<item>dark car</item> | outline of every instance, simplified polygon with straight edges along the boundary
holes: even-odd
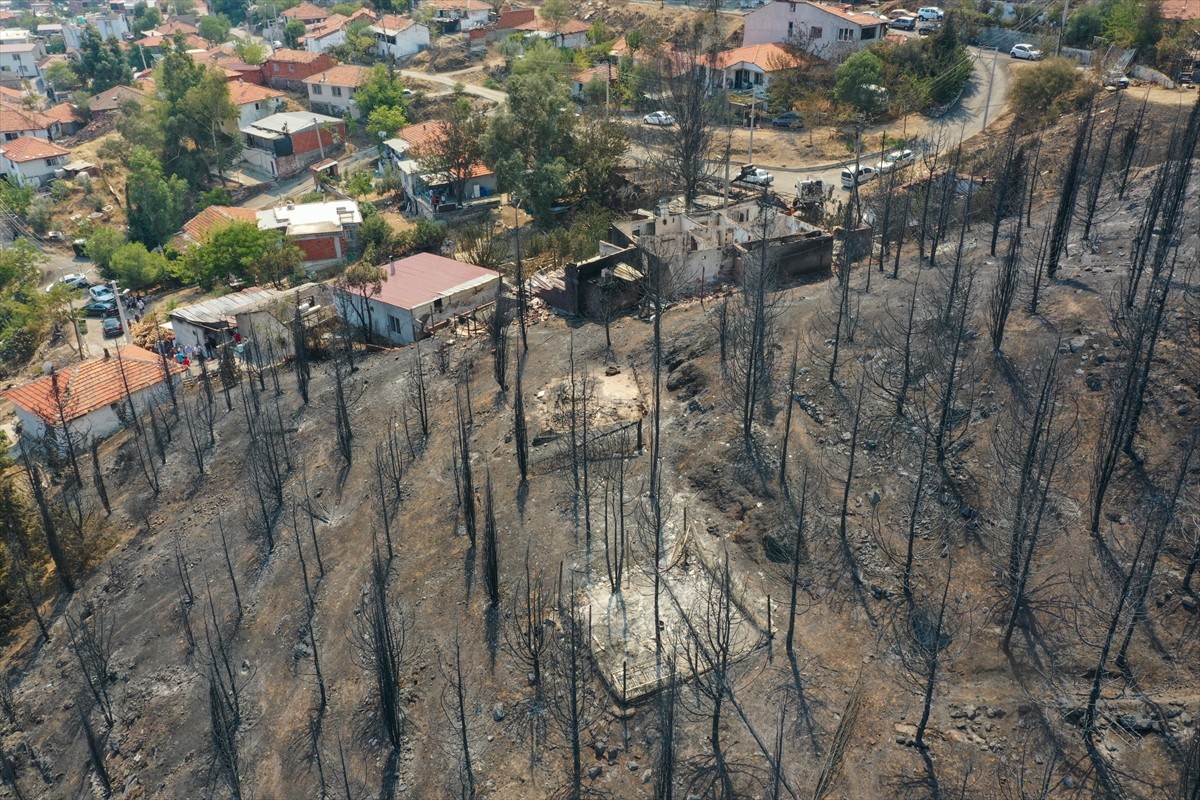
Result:
[[[771,126],[782,128],[798,129],[803,127],[802,119],[799,113],[793,111],[789,111],[778,115],[771,120]]]
[[[115,303],[111,301],[97,302],[89,303],[83,307],[85,315],[89,317],[114,317],[119,313]]]
[[[123,335],[123,328],[120,319],[115,317],[104,318],[102,327],[103,337],[108,338]]]
[[[889,28],[899,30],[914,30],[916,23],[915,17],[901,17],[891,21],[888,26]]]

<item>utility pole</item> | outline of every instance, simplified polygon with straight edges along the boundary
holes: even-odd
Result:
[[[117,280],[110,281],[110,287],[113,292],[119,315],[125,340],[128,345],[132,343],[124,302],[120,294],[119,286]]]
[[[1055,54],[1057,56],[1061,55],[1062,43],[1069,12],[1070,0],[1066,0],[1064,4],[1063,12],[1060,24]]]
[[[323,162],[325,159],[325,153],[321,136],[321,126],[314,116],[313,121],[316,127],[316,131],[317,139],[320,150],[320,155]]]
[[[755,110],[757,99],[752,97],[750,107],[750,129],[749,136],[748,163],[753,165],[753,141],[755,121]]]

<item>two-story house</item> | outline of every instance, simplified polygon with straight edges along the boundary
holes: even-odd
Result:
[[[430,30],[426,25],[415,22],[412,18],[395,15],[384,15],[367,29],[376,40],[375,50],[381,56],[396,59],[403,59],[427,49],[430,44]]]
[[[281,91],[257,84],[235,81],[229,83],[230,101],[238,108],[239,116],[235,123],[225,125],[227,132],[236,136],[239,130],[284,109],[286,97]]]
[[[837,62],[860,50],[883,39],[886,32],[886,22],[874,16],[844,10],[836,6],[798,0],[770,0],[766,4],[755,9],[744,17],[743,45],[789,42],[823,60]]]
[[[311,108],[318,113],[341,117],[359,118],[361,114],[354,100],[355,91],[369,79],[370,69],[364,66],[343,64],[310,76],[303,81]]]
[[[375,15],[369,9],[359,9],[349,16],[334,13],[321,22],[308,27],[308,31],[303,38],[303,48],[311,52],[324,52],[345,43],[349,28],[352,23],[362,20],[370,22],[375,20]]]
[[[27,80],[39,93],[45,90],[42,73],[38,64],[46,58],[46,52],[41,42],[33,41],[0,44],[0,83],[10,86],[20,86]]]
[[[346,128],[344,120],[311,112],[280,112],[254,122],[240,130],[244,144],[242,156],[245,161],[278,179],[296,174],[306,167],[328,157],[346,141]]]
[[[0,143],[0,174],[23,187],[38,187],[52,180],[55,172],[61,169],[68,161],[71,151],[49,141],[32,137],[21,137],[14,140]]]
[[[486,26],[490,21],[492,8],[483,0],[423,0],[413,6],[432,11],[430,21],[440,26],[443,33],[451,33],[465,31]]]
[[[278,49],[261,65],[265,81],[270,86],[287,91],[305,91],[304,80],[312,75],[333,67],[338,63],[328,54],[304,50]]]
[[[299,20],[307,26],[317,24],[325,20],[329,15],[328,11],[306,0],[298,5],[281,12],[281,16],[289,21],[294,20]]]

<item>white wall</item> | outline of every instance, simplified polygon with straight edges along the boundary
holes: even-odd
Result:
[[[248,127],[253,123],[277,112],[284,106],[284,98],[267,98],[260,101],[239,106],[239,117],[237,123],[237,129]],[[237,130],[233,130],[232,134],[237,136]]]
[[[0,174],[9,175],[21,185],[28,187],[36,187],[52,178],[54,172],[62,167],[66,162],[66,157],[59,156],[49,159],[38,159],[21,163],[10,162],[6,157],[0,156]],[[46,160],[52,161],[53,165],[47,165]]]
[[[492,280],[442,298],[441,307],[436,310],[433,302],[408,310],[395,307],[373,298],[367,301],[371,308],[371,328],[378,338],[402,345],[410,344],[417,338],[422,338],[423,331],[457,315],[468,313],[494,300],[499,276]],[[338,291],[334,293],[334,302],[340,316],[354,326],[362,324],[358,316],[359,301],[358,297],[347,297]],[[392,317],[396,320],[400,330],[392,331]]]
[[[309,105],[313,110],[330,116],[343,117],[348,115],[357,119],[361,114],[353,101],[354,88],[349,87],[337,87],[328,85],[307,83]],[[340,91],[340,96],[335,95],[335,90]]]
[[[883,34],[877,33],[875,39],[861,40],[861,26],[812,5],[772,0],[745,16],[743,45],[751,45],[795,40],[808,51],[821,58],[831,60],[846,56],[881,39]],[[850,40],[843,40],[838,33],[843,30],[849,30]],[[813,28],[820,28],[820,36],[813,34]]]
[[[375,49],[382,56],[400,59],[409,57],[428,48],[430,44],[430,33],[428,27],[418,23],[394,35],[395,43],[390,43],[380,38],[384,33],[372,27],[371,31],[376,37]],[[393,35],[390,31],[389,36]]]

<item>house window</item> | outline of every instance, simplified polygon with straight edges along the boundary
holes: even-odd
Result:
[[[53,167],[56,165],[57,161],[55,158],[48,158],[44,160],[47,167]]]
[[[19,133],[5,133],[5,140],[10,141],[14,140],[19,138]]]
[[[794,27],[795,23],[791,21],[788,21],[787,36],[790,40],[794,35]]]
[[[335,97],[341,97],[343,93],[342,92],[342,88],[334,86],[335,87],[331,87],[331,94]]]
[[[838,41],[854,41],[854,32],[852,28],[838,28]]]
[[[395,334],[402,335],[404,331],[403,325],[401,320],[394,316],[388,314],[389,332]]]
[[[443,308],[443,299],[439,298],[433,301],[433,309],[434,313],[438,313],[442,312]]]
[[[321,95],[323,91],[322,86],[317,84],[311,86],[312,90],[312,94],[317,95]]]
[[[294,72],[294,69],[295,65],[290,63],[288,65],[288,71],[289,73]]]
[[[876,39],[877,28],[872,27],[870,28],[863,28],[861,34],[861,39],[864,40]]]
[[[814,26],[810,28],[810,34],[812,39],[814,40],[823,39],[823,27],[819,26]]]

